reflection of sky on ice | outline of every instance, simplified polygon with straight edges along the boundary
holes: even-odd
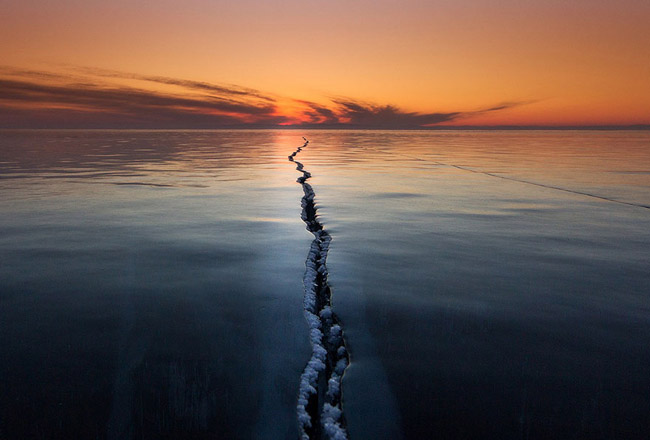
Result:
[[[300,188],[295,183],[295,171],[287,164],[285,151],[294,146],[293,135],[284,141],[274,132],[248,133],[81,132],[11,133],[3,136],[2,216],[2,308],[3,382],[15,384],[4,394],[3,417],[6,432],[19,432],[26,437],[37,431],[59,436],[90,438],[107,432],[109,438],[150,437],[163,431],[178,436],[226,434],[236,437],[249,437],[254,431],[272,438],[296,435],[295,398],[299,376],[309,352],[302,310],[302,274],[310,237],[299,217]],[[80,414],[92,414],[91,421],[79,424]],[[37,154],[42,144],[56,139],[42,154]],[[17,403],[6,404],[21,395]]]
[[[650,205],[650,158],[647,133],[547,132],[397,132],[331,133],[311,134],[313,146],[302,158],[312,171],[322,220],[334,237],[328,261],[335,307],[344,324],[353,360],[344,382],[350,438],[398,438],[397,430],[406,438],[481,438],[551,438],[568,435],[596,438],[603,432],[639,439],[647,430],[649,357],[645,342],[650,332],[647,296],[650,237],[650,210],[487,175],[483,172],[645,205]],[[470,168],[480,173],[458,169],[454,165]]]
[[[424,438],[435,431],[439,438],[551,438],[559,432],[595,439],[603,432],[622,438],[638,438],[648,430],[648,334],[649,210],[488,175],[500,176],[650,206],[650,157],[647,132],[543,132],[195,131],[5,131],[0,134],[0,378],[0,432],[12,439],[41,435],[54,438],[153,438],[163,432],[175,438],[242,437],[281,438],[298,436],[295,409],[298,380],[311,351],[302,309],[302,280],[311,238],[300,218],[301,190],[287,156],[307,137],[311,142],[299,157],[311,174],[320,220],[333,237],[328,261],[334,308],[341,319],[353,361],[344,378],[344,408],[351,438]]]

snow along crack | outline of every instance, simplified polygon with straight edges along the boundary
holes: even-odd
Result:
[[[346,347],[340,322],[332,310],[331,301],[331,290],[327,280],[328,273],[326,263],[331,237],[317,218],[317,209],[314,202],[315,194],[313,189],[307,181],[312,175],[304,169],[303,164],[293,159],[309,144],[308,140],[303,137],[304,143],[287,158],[296,165],[296,169],[303,174],[296,181],[302,186],[304,194],[301,201],[302,209],[301,217],[306,225],[306,229],[314,235],[305,264],[306,270],[303,278],[304,290],[304,312],[309,328],[309,337],[312,348],[312,354],[300,378],[297,412],[301,440],[348,440],[342,406],[342,395],[341,384],[343,375],[349,363],[349,355]]]

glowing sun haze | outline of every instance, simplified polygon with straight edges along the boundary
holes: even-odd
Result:
[[[629,125],[650,123],[650,4],[647,0],[593,1],[403,1],[313,1],[228,1],[202,0],[142,2],[130,1],[65,0],[54,2],[28,0],[0,2],[3,25],[0,29],[0,127],[146,127],[179,128],[304,126],[378,128],[412,128],[442,125]]]

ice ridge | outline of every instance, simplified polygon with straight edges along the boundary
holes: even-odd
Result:
[[[328,273],[326,263],[331,237],[317,218],[317,209],[314,201],[315,193],[311,185],[306,181],[312,176],[295,158],[310,142],[304,138],[305,143],[288,156],[288,160],[296,164],[296,168],[302,175],[296,180],[303,188],[301,219],[306,223],[306,229],[314,235],[305,263],[306,268],[303,279],[304,289],[303,305],[305,317],[308,324],[312,354],[300,378],[297,412],[301,440],[348,440],[342,405],[342,380],[345,370],[349,364],[349,356],[345,343],[343,329],[331,306],[331,290],[327,280]]]

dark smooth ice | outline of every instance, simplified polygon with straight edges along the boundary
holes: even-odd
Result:
[[[298,438],[297,404],[301,373],[312,352],[303,312],[304,257],[313,239],[300,217],[303,192],[286,157],[307,139],[311,142],[298,158],[310,172],[319,221],[332,237],[327,264],[333,307],[344,329],[351,362],[343,379],[345,420],[350,439],[646,439],[650,429],[650,225],[650,195],[650,133],[629,131],[493,131],[16,131],[0,131],[0,439],[119,439]]]
[[[345,326],[352,362],[345,377],[345,407],[350,438],[520,439],[644,439],[650,432],[650,353],[650,212],[645,208],[650,200],[650,132],[533,132],[359,132],[310,134],[311,148],[303,152],[319,196],[321,220],[335,236],[328,259],[335,309]],[[521,183],[517,179],[558,187],[568,191]],[[630,203],[623,204],[576,193],[582,192]],[[454,164],[480,172],[468,172]]]
[[[295,171],[287,166],[286,153],[296,139],[272,132],[45,131],[1,133],[2,178],[0,182],[0,378],[0,438],[7,439],[122,439],[295,438],[298,434],[295,410],[299,377],[310,352],[302,310],[302,281],[305,251],[311,240],[299,216],[300,187],[295,184]]]

